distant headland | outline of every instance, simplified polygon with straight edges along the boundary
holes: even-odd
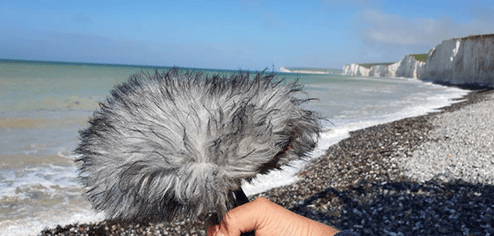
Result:
[[[340,74],[341,72],[342,71],[338,69],[326,68],[314,68],[294,67],[280,67],[280,72],[285,73],[293,73],[312,74]]]

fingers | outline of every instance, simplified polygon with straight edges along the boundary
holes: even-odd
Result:
[[[259,220],[263,215],[262,207],[270,200],[261,197],[254,200],[250,202],[233,209],[227,213],[220,224],[220,228],[219,232],[229,236],[237,236],[244,232],[248,232],[256,230],[259,226]]]
[[[256,230],[258,227],[258,219],[263,216],[262,211],[263,206],[271,202],[266,199],[261,197],[254,200],[250,202],[235,208],[227,212],[220,225],[213,226],[208,232],[208,236],[239,236],[243,232],[248,232]]]
[[[292,212],[262,197],[240,206],[227,212],[219,226],[215,226],[209,230],[208,235],[220,236],[240,236],[241,233],[246,232],[255,231],[257,235],[281,235],[290,236],[329,235],[337,234],[337,230],[315,221],[309,219]]]

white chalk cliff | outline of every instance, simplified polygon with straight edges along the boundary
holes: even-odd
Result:
[[[422,69],[426,63],[421,61],[417,61],[414,56],[410,55],[406,55],[400,62],[400,66],[398,68],[394,77],[418,78],[421,73]]]
[[[480,35],[461,38],[447,39],[429,51],[427,61],[419,77],[421,80],[430,81],[437,83],[459,85],[470,85],[494,87],[494,34],[492,35]]]
[[[396,63],[388,65],[374,65],[369,68],[358,64],[344,65],[342,75],[361,76],[396,77],[418,78],[425,81],[430,81],[435,83],[456,85],[477,86],[489,87],[494,88],[494,34],[489,35],[479,35],[446,40],[430,50],[427,56],[426,62],[417,61],[413,55],[407,55],[400,61]]]
[[[401,61],[388,65],[381,65],[371,66],[369,76],[380,77],[395,77],[396,75],[397,70],[399,67],[401,63]]]
[[[343,75],[360,76],[369,76],[370,68],[365,67],[355,63],[353,63],[349,65],[344,65],[343,70]]]
[[[415,57],[411,55],[406,55],[402,60],[392,64],[386,65],[374,65],[369,68],[359,64],[355,64],[345,65],[343,68],[343,75],[360,76],[387,77],[400,77],[417,78],[420,73],[421,68],[424,66],[424,62],[419,61],[415,60]]]

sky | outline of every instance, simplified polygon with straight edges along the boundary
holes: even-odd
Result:
[[[47,1],[1,0],[0,5],[0,59],[12,59],[121,64],[243,70],[259,70],[283,67],[342,68],[343,64],[399,61],[406,54],[426,53],[443,40],[477,34],[494,34],[494,1],[456,0],[401,1],[367,0],[270,1],[264,0],[194,1],[179,0],[175,1],[127,1],[123,0]]]

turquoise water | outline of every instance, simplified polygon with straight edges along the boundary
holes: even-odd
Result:
[[[127,80],[130,75],[140,70],[149,71],[170,69],[166,67],[41,62],[0,60],[0,234],[13,235],[35,234],[45,227],[76,222],[98,221],[102,219],[102,215],[91,211],[89,203],[84,200],[83,192],[76,178],[77,168],[73,161],[75,157],[73,151],[78,142],[78,131],[87,127],[87,121],[100,102],[104,100],[112,87]],[[422,115],[437,108],[449,105],[453,99],[463,96],[467,91],[422,82],[414,79],[394,78],[359,78],[339,75],[339,70],[335,70],[330,74],[294,74],[280,73],[279,77],[285,77],[289,80],[298,80],[303,84],[308,97],[314,97],[319,99],[306,105],[308,109],[315,110],[328,119],[323,122],[325,130],[317,148],[311,156],[316,157],[331,145],[348,136],[349,131],[412,116]],[[283,172],[278,172],[262,177],[252,185],[245,185],[245,191],[250,194],[295,181],[296,168],[288,168]],[[207,74],[219,73],[230,74],[235,71],[194,69]]]

